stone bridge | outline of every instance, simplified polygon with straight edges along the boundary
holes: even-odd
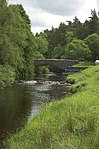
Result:
[[[35,67],[42,66],[50,66],[61,69],[62,70],[66,70],[67,69],[74,64],[77,64],[78,62],[78,60],[73,60],[59,59],[47,59],[43,60],[34,60],[34,65]]]

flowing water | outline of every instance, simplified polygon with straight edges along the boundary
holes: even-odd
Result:
[[[40,76],[36,76],[35,79],[36,80],[30,81],[22,82],[14,84],[13,86],[2,90],[0,90],[0,144],[4,143],[3,142],[9,134],[10,133],[14,132],[18,129],[22,128],[26,123],[28,121],[35,115],[40,111],[41,107],[50,102],[54,100],[58,100],[65,96],[68,92],[68,88],[69,88],[68,84],[66,84],[65,79],[66,79],[66,75],[47,74],[47,75]]]

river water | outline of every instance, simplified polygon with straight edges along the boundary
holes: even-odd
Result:
[[[37,76],[36,75],[35,80],[31,81],[22,82],[14,84],[13,86],[2,90],[0,90],[0,144],[4,143],[3,142],[9,134],[10,133],[15,133],[16,130],[21,128],[25,125],[27,121],[31,120],[31,118],[39,112],[42,107],[43,106],[48,103],[54,100],[59,100],[63,97],[68,93],[69,86],[68,85],[65,81],[66,77],[66,75],[61,74],[46,74],[48,75]]]

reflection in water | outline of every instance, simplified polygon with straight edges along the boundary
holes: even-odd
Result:
[[[24,124],[27,120],[29,112],[30,114],[31,112],[31,110],[32,106],[31,108],[32,99],[28,97],[27,99],[26,93],[25,95],[27,89],[24,87],[15,85],[15,86],[0,91],[0,140],[2,141],[8,133],[15,130],[20,127],[24,125]]]
[[[60,99],[63,95],[64,97],[64,91],[66,94],[66,90],[68,90],[68,86],[58,83],[60,82],[55,82],[56,80],[60,80],[64,81],[65,77],[61,76],[56,76],[54,75],[52,76],[48,75],[50,76],[37,77],[36,80],[38,81],[29,81],[22,84],[16,84],[11,87],[4,89],[0,91],[0,140],[2,144],[2,140],[4,140],[8,134],[9,133],[14,132],[18,129],[24,126],[24,124],[34,116],[40,109],[44,102],[45,103],[56,99]],[[51,81],[46,81],[46,80],[50,80]],[[55,80],[54,82],[52,81]],[[45,81],[42,81],[43,80]]]

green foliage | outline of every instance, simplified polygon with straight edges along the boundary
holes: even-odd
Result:
[[[16,79],[33,79],[34,74],[34,70],[33,61],[38,57],[43,57],[43,55],[41,56],[40,52],[37,51],[39,43],[37,43],[37,41],[31,31],[31,24],[29,18],[26,13],[22,5],[7,5],[6,1],[1,1],[0,0],[0,4],[2,2],[2,6],[0,9],[0,64],[3,65],[10,65],[15,70],[16,74]],[[42,44],[44,43],[42,40]],[[42,50],[44,46],[43,46],[41,50]],[[42,39],[43,41],[43,38]]]
[[[88,83],[84,86],[81,87],[79,91],[75,94],[66,97],[62,100],[55,102],[53,102],[48,105],[35,117],[27,124],[26,124],[25,128],[21,130],[22,131],[16,133],[16,135],[10,136],[7,141],[6,148],[9,149],[25,149],[23,148],[32,149],[30,148],[39,149],[48,149],[46,148],[55,149],[63,149],[67,148],[74,149],[98,149],[99,147],[99,66],[92,66],[87,69],[79,73],[77,73],[73,74],[67,77],[72,78],[70,77],[74,78],[76,83],[80,85],[81,84],[85,82]]]
[[[6,13],[7,16],[6,21],[7,22],[5,22],[0,30],[0,37],[1,35],[0,42],[0,63],[4,65],[7,64],[11,65],[15,70],[17,72],[18,72],[24,67],[23,65],[24,57],[23,59],[23,54],[24,50],[23,50],[26,45],[26,43],[25,41],[27,36],[26,35],[26,34],[23,29],[24,21],[20,15],[19,8],[19,6],[12,5],[12,6],[7,7],[7,11],[5,12],[4,11],[4,16],[5,14]]]
[[[71,40],[73,40],[77,37],[75,37],[73,32],[71,31],[67,31],[65,35],[67,44],[69,44],[69,43],[73,41]]]
[[[52,56],[54,59],[61,59],[62,55],[64,55],[64,49],[60,44],[58,45],[53,49]]]
[[[88,29],[90,33],[91,34],[95,33],[99,34],[99,16],[97,14],[95,9],[93,10],[91,10],[91,15],[88,25]]]
[[[15,71],[14,70],[11,66],[7,65],[3,66],[5,65],[0,65],[0,88],[2,88],[12,85],[12,84],[14,81],[16,76],[15,75]]]
[[[74,36],[79,39],[82,39],[83,37],[83,25],[77,17],[76,16],[73,20],[73,22],[69,21],[66,21],[69,23],[67,29],[68,27],[68,31],[73,32]]]
[[[52,28],[52,30],[45,30],[44,33],[44,35],[46,32],[48,44],[48,48],[46,54],[46,58],[55,58],[53,57],[59,58],[57,57],[62,58],[64,58],[64,53],[66,48],[67,49],[68,44],[69,44],[75,39],[79,39],[83,40],[90,35],[94,33],[95,33],[99,34],[99,18],[95,10],[91,10],[91,17],[90,15],[89,20],[85,20],[84,24],[83,22],[82,24],[79,19],[76,17],[72,20],[74,21],[65,21],[69,23],[68,24],[62,23],[61,22],[58,28]],[[69,51],[69,58],[76,58],[76,57],[78,58],[76,54],[75,55],[75,50],[71,49],[73,50]],[[61,47],[62,54],[60,51],[59,44]],[[87,56],[89,61],[90,54],[89,52],[89,56],[88,58],[88,54]],[[82,59],[86,59],[86,57],[84,58],[80,58]],[[43,34],[43,33],[39,33],[42,34]],[[57,50],[57,54],[56,52]],[[59,52],[59,56],[58,54]],[[85,50],[85,47],[84,48]],[[99,54],[98,55],[99,57]]]
[[[34,72],[37,74],[42,74],[49,73],[49,70],[47,66],[43,66],[41,67],[37,67]]]
[[[53,49],[59,46],[60,44],[62,47],[66,46],[64,45],[68,43],[66,43],[66,39],[65,35],[66,31],[65,24],[64,23],[60,23],[59,28],[54,29],[53,27],[51,31],[45,30],[44,34],[45,32],[47,35],[47,39],[49,44],[48,45],[48,51],[46,53],[46,58],[53,58]]]
[[[7,1],[5,0],[0,0],[0,7],[2,7],[7,5]]]
[[[74,40],[69,44],[68,45],[65,51],[65,58],[68,59],[73,59],[84,60],[88,60],[90,57],[90,51],[87,45],[81,40],[76,39]]]
[[[48,49],[48,43],[47,39],[46,34],[42,34],[44,35],[40,34],[42,35],[36,37],[37,48],[37,52],[38,51],[45,56]]]
[[[83,66],[87,67],[95,64],[88,61],[84,61],[82,62],[77,63],[79,64],[72,65],[75,66]]]
[[[94,33],[95,34],[90,35],[87,37],[86,37],[84,41],[88,46],[91,52],[91,61],[96,61],[94,60],[99,59],[99,35]]]
[[[69,77],[66,79],[67,83],[74,84],[75,83],[75,79],[71,77]]]

